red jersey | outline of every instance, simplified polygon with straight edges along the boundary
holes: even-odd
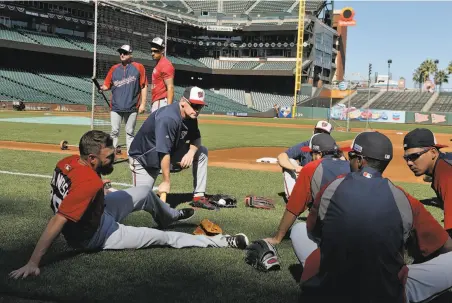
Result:
[[[444,208],[444,229],[448,230],[452,230],[452,183],[450,179],[452,172],[452,153],[441,153],[435,165],[433,172],[433,177],[431,185],[437,196],[440,201],[440,205]]]
[[[100,177],[91,167],[84,165],[79,162],[80,156],[74,155],[60,160],[56,165],[51,182],[51,207],[54,213],[64,216],[68,221],[63,228],[62,233],[69,245],[75,247],[80,247],[82,243],[89,241],[94,234],[98,229],[104,208],[104,196],[103,183]]]
[[[154,68],[152,75],[152,83],[151,87],[152,91],[152,102],[162,99],[167,97],[167,92],[164,80],[174,78],[175,70],[172,64],[166,57],[162,57]]]

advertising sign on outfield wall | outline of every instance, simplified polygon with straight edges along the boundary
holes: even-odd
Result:
[[[331,119],[336,120],[347,120],[347,114],[351,121],[361,121],[380,122],[401,123],[405,123],[405,112],[403,111],[380,110],[374,109],[361,109],[353,107],[347,108],[345,104],[336,104],[331,110]]]
[[[414,121],[415,123],[428,124],[447,124],[448,122],[448,116],[447,114],[429,113],[421,113],[415,112],[414,115]]]
[[[279,108],[278,117],[280,118],[292,118],[292,107],[290,106],[283,106]]]

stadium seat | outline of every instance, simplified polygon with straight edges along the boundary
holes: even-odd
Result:
[[[371,104],[371,108],[376,109],[396,110],[415,111],[419,111],[425,105],[432,95],[431,93],[411,91],[404,92],[392,91],[388,91],[390,92],[385,92],[376,100]]]
[[[448,112],[452,111],[452,93],[440,93],[438,97],[435,102],[430,109],[430,112]]]

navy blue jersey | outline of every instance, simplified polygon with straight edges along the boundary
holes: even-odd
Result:
[[[160,168],[160,163],[163,156],[167,154],[173,154],[176,150],[182,146],[188,141],[192,141],[201,137],[197,119],[191,120],[190,119],[184,120],[181,115],[180,110],[179,103],[176,102],[161,108],[151,114],[143,124],[135,136],[131,144],[129,151],[129,156],[137,160],[144,168]]]
[[[307,164],[312,161],[312,157],[310,153],[301,151],[301,147],[309,146],[309,140],[308,140],[291,147],[285,151],[285,152],[291,160],[292,159],[299,161],[301,166],[305,166]]]
[[[319,240],[319,253],[317,272],[303,273],[303,288],[316,294],[320,297],[326,296],[337,299],[344,299],[348,302],[379,303],[388,302],[401,303],[405,301],[404,285],[408,272],[404,262],[404,245],[411,236],[416,237],[416,242],[422,254],[427,257],[443,246],[448,239],[448,235],[421,203],[383,177],[374,169],[367,167],[362,170],[339,177],[321,190],[312,207],[307,222],[308,230],[313,237]],[[312,268],[312,263],[305,266]]]
[[[119,64],[114,65],[109,71],[104,82],[104,85],[111,90],[112,94],[111,105],[111,110],[115,112],[135,112],[141,103],[141,89],[147,85],[147,79],[145,69],[142,64],[135,62],[125,65]]]

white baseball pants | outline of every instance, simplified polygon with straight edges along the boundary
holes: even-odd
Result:
[[[283,172],[284,188],[287,199],[289,199],[290,196],[295,185],[297,179],[297,175],[294,171],[288,170],[283,168]],[[289,159],[289,160],[292,164],[297,166],[298,165],[297,161],[293,159]]]
[[[443,293],[452,287],[452,251],[441,255],[426,262],[418,264],[414,264],[408,265],[408,278],[405,287],[408,302],[416,303],[419,302],[429,302]],[[293,225],[290,236],[295,253],[300,262],[304,265],[307,258],[312,252],[318,248],[317,244],[309,234],[306,227],[306,223],[303,222]]]
[[[151,113],[155,111],[160,108],[168,105],[168,101],[167,98],[162,98],[164,99],[157,100],[152,103],[151,109]]]
[[[128,151],[132,141],[133,140],[137,117],[137,112],[126,112],[122,113],[122,112],[118,113],[118,112],[111,111],[111,125],[112,129],[111,132],[111,136],[113,139],[113,144],[116,149],[118,144],[118,140],[120,133],[121,122],[124,120],[125,125],[126,139],[127,151]]]
[[[108,194],[105,198],[105,208],[99,228],[86,247],[92,249],[100,248],[105,250],[138,249],[153,246],[169,246],[174,248],[195,247],[227,247],[228,245],[224,235],[219,235],[210,237],[185,233],[168,231],[162,231],[155,228],[127,226],[120,223],[126,216],[135,211],[143,210],[149,212],[157,223],[163,227],[167,226],[177,220],[179,214],[178,210],[172,208],[167,204],[162,201],[152,192],[152,188],[145,186],[130,188],[126,190],[119,190]]]
[[[194,193],[206,193],[207,179],[208,155],[208,151],[206,147],[200,146],[194,157],[192,166],[193,182]],[[148,186],[153,188],[156,179],[160,173],[160,169],[154,168],[144,168],[136,159],[132,159],[130,167],[132,171],[133,182],[134,186]],[[175,154],[171,156],[171,162],[174,163],[180,162],[182,158],[188,150],[186,144],[185,147],[178,150]]]

